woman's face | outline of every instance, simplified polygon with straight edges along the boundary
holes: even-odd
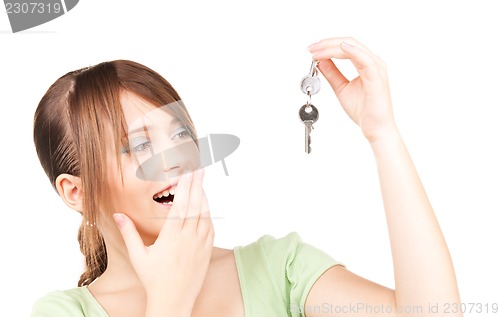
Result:
[[[175,189],[180,176],[199,167],[199,156],[198,149],[187,128],[176,118],[165,111],[168,105],[158,108],[130,92],[123,92],[120,99],[128,127],[128,134],[124,140],[118,159],[121,163],[121,175],[118,167],[112,134],[110,128],[108,135],[107,163],[107,176],[111,205],[113,209],[108,216],[115,212],[121,212],[127,214],[134,222],[146,245],[152,244],[155,240],[171,207],[172,202],[175,197]]]

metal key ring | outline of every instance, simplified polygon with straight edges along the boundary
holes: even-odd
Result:
[[[317,61],[313,59],[312,62],[309,74],[311,77],[316,76],[317,76],[318,72],[317,73],[317,68],[316,68],[318,63]]]

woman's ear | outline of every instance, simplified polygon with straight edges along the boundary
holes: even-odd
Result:
[[[67,206],[77,211],[82,212],[83,201],[83,194],[82,185],[80,177],[78,177],[68,174],[60,174],[56,179],[56,187],[59,194]]]

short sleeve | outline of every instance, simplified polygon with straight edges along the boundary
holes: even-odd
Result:
[[[60,291],[55,291],[57,292],[52,292],[39,299],[34,305],[32,309],[31,317],[63,317],[71,316],[73,317],[84,316],[84,314],[78,302],[77,302],[71,297]]]
[[[319,277],[329,268],[336,265],[344,265],[334,259],[329,255],[317,248],[302,241],[299,235],[295,232],[292,232],[287,235],[278,239],[268,235],[264,236],[259,240],[268,260],[271,269],[274,273],[273,275],[278,278],[277,283],[280,288],[284,288],[284,299],[289,308],[289,316],[296,317],[303,316],[305,301],[310,290]]]
[[[76,316],[109,317],[105,311],[90,293],[86,286],[61,291],[55,291],[48,294],[38,300],[33,307],[31,317],[43,317]]]

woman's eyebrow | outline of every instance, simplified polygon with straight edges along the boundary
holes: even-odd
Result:
[[[136,128],[132,130],[128,131],[127,135],[129,135],[142,132],[146,132],[154,129],[154,125],[143,125],[143,126]],[[172,124],[180,122],[180,119],[176,117],[172,118],[169,124],[172,125]]]
[[[131,135],[136,133],[145,132],[146,132],[152,129],[152,126],[148,125],[144,126],[142,126],[129,131],[128,131],[127,135]]]

